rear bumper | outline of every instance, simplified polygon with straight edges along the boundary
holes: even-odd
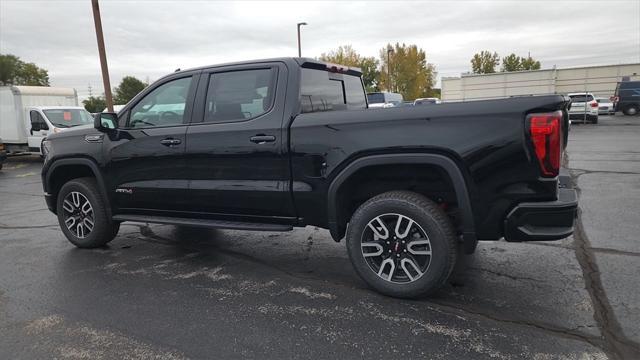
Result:
[[[557,240],[565,238],[573,233],[578,203],[576,190],[570,188],[560,188],[558,192],[558,200],[549,202],[534,202],[522,203],[516,206],[507,216],[505,223],[505,240],[512,242],[529,241],[540,241]]]

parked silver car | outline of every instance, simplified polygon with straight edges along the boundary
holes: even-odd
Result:
[[[612,101],[608,98],[597,97],[595,99],[598,104],[598,114],[601,115],[611,115],[615,114],[614,105]]]

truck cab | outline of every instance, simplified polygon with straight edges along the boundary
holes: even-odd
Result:
[[[42,154],[41,149],[41,144],[44,138],[48,135],[61,132],[79,126],[93,125],[94,120],[92,115],[82,107],[54,106],[33,106],[26,109],[28,116],[24,118],[28,124],[25,124],[28,131],[27,140],[29,151],[33,153]]]

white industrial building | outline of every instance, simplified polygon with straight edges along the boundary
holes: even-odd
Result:
[[[555,94],[565,94],[577,92],[592,92],[595,96],[608,97],[613,96],[617,82],[625,80],[640,80],[640,63],[632,64],[611,65],[539,70],[511,72],[501,72],[489,74],[463,74],[459,77],[443,77],[441,81],[441,97],[443,101],[454,101],[477,100],[528,95]]]

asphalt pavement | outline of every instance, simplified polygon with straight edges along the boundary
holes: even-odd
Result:
[[[55,217],[45,207],[39,175],[42,161],[37,157],[12,157],[0,172],[0,359],[68,358],[73,359],[220,359],[243,358],[276,359],[314,358],[325,359],[379,358],[394,359],[640,359],[640,240],[640,117],[601,117],[599,125],[573,125],[566,160],[580,194],[580,218],[575,236],[561,241],[532,243],[481,242],[476,253],[463,259],[447,287],[431,298],[404,301],[383,296],[367,288],[351,268],[343,243],[335,243],[325,230],[309,227],[284,233],[208,230],[139,223],[124,223],[117,238],[103,249],[77,250],[63,237]]]

